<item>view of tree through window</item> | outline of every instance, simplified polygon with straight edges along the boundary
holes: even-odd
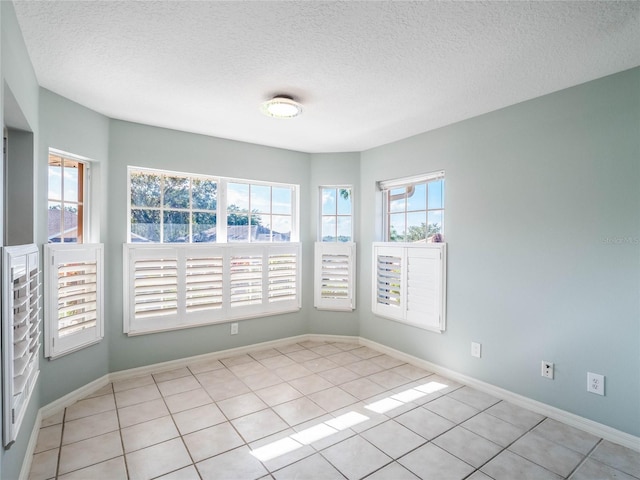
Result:
[[[131,168],[130,173],[130,242],[189,243],[228,241],[290,241],[293,215],[293,186],[285,186],[234,182],[219,178],[153,171]],[[225,189],[226,207],[218,205],[219,189]],[[222,225],[227,238],[219,237]],[[219,213],[226,214],[218,218]]]
[[[83,243],[84,231],[84,186],[85,166],[82,162],[66,158],[62,156],[50,153],[48,164],[48,243]]]
[[[444,231],[444,178],[439,178],[434,180],[393,188],[386,190],[387,241],[398,242],[405,242],[430,241],[441,242]]]
[[[352,207],[352,191],[350,187],[320,187],[321,203],[321,233],[320,237],[322,242],[349,242],[353,241]]]

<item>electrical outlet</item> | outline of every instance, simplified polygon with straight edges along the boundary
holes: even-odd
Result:
[[[472,357],[481,358],[481,345],[480,343],[472,342],[471,345],[471,355]]]
[[[542,361],[541,368],[541,376],[547,378],[548,378],[553,380],[554,376],[554,364],[551,362]]]
[[[231,335],[239,334],[238,333],[238,323],[232,323],[231,326]]]
[[[587,377],[587,390],[588,392],[604,396],[605,384],[605,376],[598,374],[588,372]]]

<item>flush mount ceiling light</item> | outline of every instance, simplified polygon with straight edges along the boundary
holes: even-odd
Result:
[[[298,102],[294,101],[290,96],[279,95],[261,104],[261,110],[265,115],[280,119],[294,118],[302,113],[302,107]]]

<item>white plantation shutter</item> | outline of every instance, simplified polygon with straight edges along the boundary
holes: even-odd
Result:
[[[355,243],[341,243],[315,242],[315,260],[314,269],[315,273],[314,298],[314,306],[321,310],[347,311],[355,309],[355,284],[356,250]]]
[[[222,255],[199,256],[193,255],[186,258],[186,312],[194,312],[210,310],[220,310],[222,307],[223,275],[223,259]]]
[[[229,261],[229,272],[228,276],[229,286],[229,308],[234,311],[234,315],[248,315],[261,310],[263,299],[264,256],[262,250],[253,246],[249,248],[233,248],[231,254]]]
[[[286,251],[290,248],[284,247],[287,250],[280,252],[270,252],[268,259],[268,303],[283,302],[297,301],[298,281],[298,256],[296,251]]]
[[[8,447],[15,441],[39,374],[40,302],[40,278],[38,249],[35,244],[3,248],[2,329],[2,340],[3,444]]]
[[[446,296],[446,244],[442,243],[429,244],[425,243],[396,244],[376,243],[373,249],[373,264],[374,269],[372,310],[376,314],[426,329],[441,332],[445,330]]]
[[[408,248],[406,260],[407,271],[406,280],[407,286],[406,309],[406,318],[407,322],[433,330],[444,331],[444,299],[443,295],[444,283],[444,273],[442,257],[445,255],[442,248]]]
[[[272,244],[226,245],[154,245],[124,244],[125,270],[125,308],[124,331],[130,335],[173,329],[292,311],[300,309],[300,244],[276,245]]]
[[[45,357],[54,358],[98,342],[102,339],[104,334],[103,317],[103,246],[99,244],[47,244],[45,248],[45,297],[46,311],[45,334]]]
[[[374,245],[374,275],[373,279],[374,285],[373,303],[374,307],[374,312],[386,317],[397,319],[403,319],[404,305],[404,291],[405,287],[404,274],[404,251],[401,247],[395,246],[391,247]]]

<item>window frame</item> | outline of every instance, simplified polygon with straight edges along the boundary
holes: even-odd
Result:
[[[428,232],[428,215],[430,211],[442,211],[442,224],[440,233],[440,242],[444,241],[445,213],[445,192],[444,187],[445,171],[443,170],[433,172],[390,180],[380,181],[377,183],[382,199],[382,241],[392,243],[406,242],[406,229],[402,240],[391,240],[390,235],[391,223],[390,218],[391,214],[404,213],[405,219],[405,227],[408,227],[407,215],[412,212],[406,206],[402,212],[391,212],[389,207],[390,203],[389,197],[391,190],[399,188],[414,187],[419,185],[426,184],[427,188],[424,210],[416,210],[419,212],[425,212],[425,224]],[[443,182],[442,203],[442,207],[430,209],[428,201],[428,184],[441,179]],[[427,237],[416,241],[430,241],[428,235]]]
[[[141,245],[177,245],[181,244],[196,245],[201,244],[205,245],[228,244],[266,244],[295,243],[299,241],[299,185],[277,182],[262,181],[176,171],[133,166],[127,166],[127,243]],[[215,180],[217,185],[216,196],[216,209],[209,212],[215,212],[216,218],[216,240],[211,242],[193,242],[192,223],[190,219],[188,242],[163,242],[163,213],[165,209],[161,199],[159,208],[148,208],[152,210],[157,210],[161,211],[160,220],[160,242],[132,242],[131,219],[132,204],[131,199],[131,175],[132,171],[160,175],[171,175],[193,179]],[[270,204],[272,208],[268,214],[271,220],[274,216],[273,209],[273,188],[291,188],[291,229],[289,241],[275,241],[272,234],[269,240],[253,240],[250,235],[246,241],[229,241],[227,219],[228,213],[228,187],[230,183],[249,185],[249,196],[248,200],[249,208],[248,214],[250,219],[251,196],[250,196],[251,186],[266,186],[271,188]],[[191,214],[195,210],[190,206],[187,211]]]
[[[320,185],[318,188],[319,202],[318,229],[317,238],[317,242],[322,243],[351,243],[355,242],[355,227],[354,223],[355,217],[354,213],[355,209],[354,194],[354,189],[352,185]],[[326,189],[332,189],[336,191],[336,210],[335,214],[323,214],[323,191]],[[351,209],[348,215],[338,213],[338,202],[339,190],[348,189],[350,193],[350,201]],[[336,227],[335,230],[335,240],[331,241],[325,241],[323,235],[323,221],[325,217],[331,217],[335,218]],[[351,227],[349,240],[340,242],[338,232],[339,232],[338,221],[339,217],[349,217]]]
[[[63,161],[75,162],[82,165],[81,172],[78,176],[78,191],[79,189],[78,201],[65,201],[64,194],[64,165],[62,165],[61,172],[61,185],[60,200],[50,198],[49,181],[47,188],[47,204],[54,202],[61,204],[61,209],[63,212],[65,203],[77,204],[78,208],[81,212],[78,216],[78,240],[75,242],[64,242],[64,217],[61,218],[60,242],[54,242],[50,241],[49,232],[47,228],[48,243],[67,243],[80,244],[89,243],[93,237],[92,232],[91,212],[92,206],[91,198],[92,192],[91,184],[92,168],[93,161],[88,158],[53,148],[48,148],[48,166],[49,169],[52,156],[59,157]],[[47,207],[47,219],[49,209]],[[49,173],[47,176],[49,180]]]

